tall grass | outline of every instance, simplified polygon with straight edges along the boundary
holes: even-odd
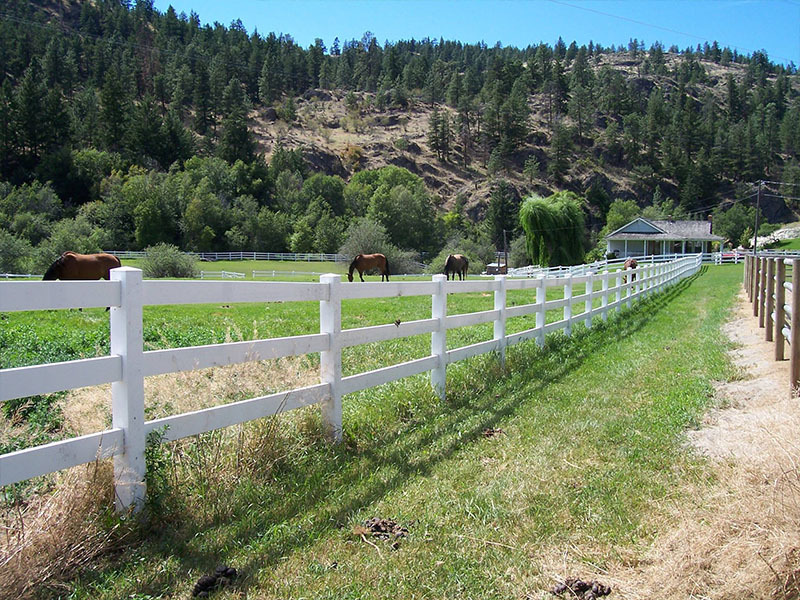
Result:
[[[732,376],[720,329],[741,280],[738,267],[717,267],[588,330],[578,325],[572,337],[550,335],[544,350],[529,342],[509,349],[505,371],[492,356],[479,357],[448,368],[448,398],[440,403],[421,376],[345,397],[344,444],[330,447],[321,440],[318,411],[312,408],[152,448],[151,501],[136,544],[87,568],[77,567],[62,581],[71,598],[152,598],[186,596],[197,578],[222,563],[236,566],[241,575],[219,598],[539,598],[567,569],[581,566],[599,572],[621,558],[641,554],[652,538],[664,498],[679,498],[684,481],[704,485],[705,469],[683,445],[685,429],[696,425],[714,398],[712,382]],[[391,517],[410,529],[394,551],[390,543],[365,537],[361,525],[368,517]],[[366,311],[346,318],[367,322],[379,316]]]

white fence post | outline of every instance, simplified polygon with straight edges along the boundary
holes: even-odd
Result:
[[[572,330],[572,306],[573,302],[572,283],[572,274],[570,273],[566,279],[564,287],[564,297],[566,301],[563,311],[563,317],[566,321],[565,332],[566,336],[571,336]]]
[[[330,393],[327,399],[321,404],[321,411],[326,437],[329,441],[337,443],[342,440],[342,408],[341,387],[342,371],[340,338],[341,326],[341,299],[340,295],[341,275],[335,274],[320,275],[320,282],[326,284],[328,288],[328,300],[320,300],[320,332],[329,334],[329,350],[320,352],[320,373],[322,382],[330,385]]]
[[[603,321],[608,321],[608,300],[609,278],[609,273],[606,269],[602,273],[602,297],[601,301],[602,311],[602,317]]]
[[[447,294],[445,289],[446,275],[438,274],[432,276],[432,280],[437,284],[437,290],[432,296],[432,318],[438,320],[437,329],[431,333],[431,355],[437,356],[437,366],[430,373],[432,387],[440,399],[444,401],[446,394],[446,328],[447,306]]]
[[[498,317],[494,322],[494,339],[497,343],[497,347],[501,368],[505,369],[506,329],[506,275],[495,275],[495,280],[497,283],[497,288],[494,295],[494,310],[500,311]]]
[[[537,306],[535,318],[535,326],[538,331],[537,332],[536,340],[539,347],[543,347],[545,339],[545,312],[546,292],[545,277],[540,275],[537,282],[536,291],[536,302]]]
[[[145,477],[144,388],[143,361],[143,296],[142,271],[131,267],[119,267],[110,272],[111,281],[121,281],[121,302],[119,307],[112,306],[110,310],[110,355],[120,355],[122,362],[122,380],[112,382],[112,427],[124,430],[122,452],[114,456],[114,472],[115,504],[118,512],[130,511],[137,512],[143,508],[146,491]]]
[[[594,273],[589,270],[588,276],[589,278],[585,285],[585,293],[589,295],[585,303],[585,314],[586,312],[585,324],[586,328],[591,328],[592,323],[592,319],[594,278]]]
[[[621,308],[622,288],[621,290],[622,282],[622,275],[623,271],[616,271],[616,293],[615,300],[616,306],[615,310],[619,312]]]

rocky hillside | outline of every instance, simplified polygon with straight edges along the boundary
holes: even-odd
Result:
[[[456,142],[447,160],[440,159],[432,149],[429,139],[431,114],[435,109],[447,113],[455,123],[458,111],[442,103],[432,104],[419,97],[411,98],[407,107],[377,108],[376,93],[336,90],[312,89],[295,98],[296,120],[289,122],[280,118],[274,107],[259,107],[250,112],[250,126],[258,141],[258,148],[268,159],[276,147],[301,148],[306,159],[313,169],[348,179],[355,171],[393,165],[403,167],[422,177],[442,210],[450,210],[459,195],[464,199],[468,217],[479,222],[485,213],[494,180],[500,177],[508,181],[518,200],[532,193],[546,196],[565,188],[583,195],[595,185],[610,199],[634,200],[642,207],[650,205],[656,187],[664,198],[679,199],[681,182],[668,178],[650,177],[658,182],[643,182],[642,172],[631,168],[631,160],[609,160],[608,140],[603,138],[611,121],[622,122],[622,118],[598,114],[569,156],[567,171],[557,180],[547,175],[552,153],[553,128],[548,117],[548,99],[546,94],[531,94],[527,102],[530,112],[526,142],[499,171],[490,172],[485,154],[464,165],[461,159],[461,148]],[[628,86],[645,98],[658,88],[669,94],[678,89],[679,83],[670,75],[641,74],[646,56],[618,53],[598,56],[591,64],[596,77],[605,67],[623,75]],[[711,97],[717,111],[724,112],[727,97],[726,81],[729,76],[741,84],[748,79],[748,66],[734,63],[723,66],[711,60],[699,59],[698,63],[706,72],[706,82],[684,88],[691,102],[699,107]],[[770,222],[789,222],[798,218],[797,206],[775,198],[765,198],[762,210]],[[722,177],[715,187],[717,201],[734,198],[737,192],[737,181]],[[678,55],[665,54],[667,70],[676,71],[685,59]],[[598,210],[589,214],[589,225],[595,228],[602,226],[603,214]],[[524,165],[531,156],[539,163],[536,174],[524,173]],[[800,92],[800,78],[793,76],[790,95],[796,99]],[[562,114],[560,124],[575,127],[574,119]],[[766,80],[774,85],[776,76]],[[781,165],[790,157],[780,158]]]

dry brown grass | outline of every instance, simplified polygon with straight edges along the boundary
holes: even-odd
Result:
[[[5,506],[0,512],[3,527],[0,542],[0,600],[29,598],[47,588],[57,592],[70,590],[64,582],[111,551],[125,537],[113,515],[113,478],[111,461],[101,461],[55,474],[49,491],[22,503]],[[165,483],[169,489],[155,490],[167,496],[172,509],[210,518],[225,513],[229,506],[228,492],[243,477],[269,477],[275,465],[304,444],[312,443],[322,435],[318,409],[311,407],[173,443],[164,450],[170,456]],[[267,361],[259,361],[193,372],[152,377],[146,383],[146,409],[150,419],[318,383],[318,372],[305,356]],[[67,428],[79,434],[101,431],[110,425],[110,385],[74,390],[62,402]],[[179,507],[174,502],[185,485],[209,490],[208,495],[191,499],[181,498]]]
[[[3,531],[0,540],[0,599],[27,599],[47,588],[56,591],[68,592],[69,588],[62,584],[81,569],[91,564],[100,556],[106,554],[126,537],[118,525],[110,527],[105,519],[113,504],[111,464],[108,460],[79,467],[57,474],[53,492],[32,499],[27,504],[4,507],[0,514]]]
[[[181,373],[161,375],[147,378],[145,382],[146,413],[147,419],[155,419],[290,389],[312,385],[319,382],[318,372],[310,363],[307,357],[290,357],[274,360],[256,361],[227,366]],[[71,390],[61,402],[66,428],[78,434],[84,434],[101,431],[111,425],[111,385],[104,385]]]

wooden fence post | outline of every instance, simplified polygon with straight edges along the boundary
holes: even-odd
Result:
[[[341,325],[341,298],[340,294],[341,274],[325,274],[320,277],[320,283],[327,284],[328,298],[320,301],[320,332],[329,334],[329,349],[320,353],[320,375],[322,383],[327,383],[330,387],[330,395],[321,403],[321,411],[326,438],[331,442],[337,443],[342,441],[342,403],[341,386],[342,372],[340,339]]]
[[[573,302],[572,285],[572,274],[570,273],[567,277],[564,286],[564,297],[566,301],[563,311],[563,317],[566,321],[565,329],[565,333],[567,336],[571,336],[572,330],[572,306]]]
[[[536,288],[536,300],[537,308],[535,318],[535,326],[537,330],[536,340],[539,347],[544,347],[545,335],[544,331],[546,314],[545,313],[546,291],[545,278],[544,276],[539,276]]]
[[[774,330],[773,320],[774,302],[775,264],[776,260],[773,258],[767,258],[766,281],[766,298],[764,316],[764,322],[766,330],[765,335],[765,339],[769,342],[773,341],[773,328]]]
[[[758,287],[759,277],[759,262],[754,256],[753,263],[753,276],[751,301],[753,304],[753,316],[758,317],[758,299],[759,291]]]
[[[792,295],[791,302],[792,310],[791,314],[790,369],[791,375],[790,379],[791,391],[794,392],[797,388],[800,377],[800,259],[792,259]]]
[[[766,270],[767,258],[763,256],[760,260],[760,276],[759,287],[758,306],[759,327],[764,329],[765,323],[766,288]]]
[[[603,322],[608,320],[608,301],[609,279],[609,273],[606,269],[602,273],[602,292],[601,303],[602,311],[601,313]]]
[[[506,275],[495,275],[495,279],[497,287],[494,294],[494,310],[500,311],[498,317],[494,322],[493,332],[497,347],[501,368],[505,369],[506,329]]]
[[[118,512],[132,511],[137,512],[143,508],[146,494],[145,473],[145,451],[146,441],[144,429],[143,320],[143,294],[142,271],[131,267],[119,267],[111,271],[110,277],[112,281],[119,281],[121,286],[121,302],[119,307],[112,306],[110,310],[110,354],[122,356],[122,380],[112,382],[112,427],[123,429],[123,451],[113,457],[114,473],[115,503]]]
[[[778,259],[776,266],[775,309],[775,319],[774,324],[775,330],[774,334],[775,342],[775,360],[779,361],[784,359],[786,341],[783,334],[783,330],[785,321],[785,263],[783,259]]]
[[[432,296],[432,318],[437,319],[438,323],[437,329],[431,333],[431,355],[437,356],[437,366],[430,373],[432,387],[440,399],[444,400],[446,396],[446,328],[447,306],[447,294],[445,289],[446,275],[438,274],[431,277],[437,285],[437,290]]]
[[[588,277],[589,277],[585,285],[585,292],[588,296],[585,302],[584,310],[586,315],[585,322],[586,328],[591,328],[592,324],[592,316],[594,289],[594,273],[589,271]]]
[[[749,289],[749,272],[750,266],[749,257],[745,256],[744,266],[743,285],[748,295],[748,299],[750,294]]]

